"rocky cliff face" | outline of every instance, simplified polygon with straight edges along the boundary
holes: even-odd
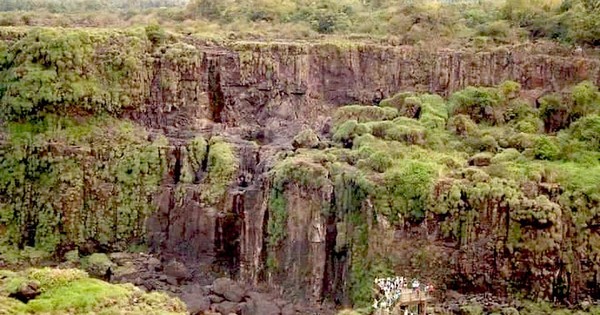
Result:
[[[240,134],[245,138],[272,141],[284,132],[287,137],[298,132],[303,124],[307,124],[318,130],[337,106],[349,104],[376,104],[381,100],[399,91],[425,91],[445,95],[470,85],[479,86],[494,86],[508,79],[520,82],[525,90],[539,90],[538,97],[542,92],[558,91],[583,80],[600,81],[600,63],[597,59],[571,55],[566,51],[555,50],[556,55],[543,54],[533,46],[499,48],[492,51],[429,51],[408,47],[392,47],[346,43],[323,43],[311,44],[289,43],[235,43],[224,47],[195,46],[193,63],[180,66],[181,51],[175,47],[165,48],[165,52],[154,64],[154,74],[149,96],[146,100],[143,113],[135,112],[132,117],[151,126],[175,126],[180,133],[184,123],[204,127],[212,123],[221,123],[230,131]],[[185,116],[185,122],[175,120],[176,116]]]
[[[373,215],[373,198],[361,195],[352,178],[336,184],[329,168],[312,160],[294,159],[287,169],[276,162],[292,149],[291,138],[308,125],[325,139],[330,132],[332,111],[340,105],[355,103],[374,104],[396,92],[405,90],[428,91],[445,95],[469,85],[494,85],[508,79],[519,81],[526,91],[557,91],[585,79],[600,84],[600,60],[578,56],[542,54],[529,47],[510,47],[487,51],[430,51],[408,47],[391,47],[346,43],[235,43],[219,46],[188,39],[157,44],[140,35],[122,34],[89,47],[96,62],[123,43],[136,42],[129,57],[138,62],[133,69],[126,68],[119,80],[130,81],[123,92],[127,97],[126,106],[113,112],[115,116],[131,119],[149,132],[134,140],[117,134],[106,142],[93,136],[69,140],[64,148],[57,149],[53,143],[70,137],[49,131],[17,144],[14,131],[6,129],[3,170],[10,178],[19,163],[28,165],[17,181],[7,180],[0,187],[2,245],[19,248],[30,246],[60,252],[73,247],[85,247],[88,252],[119,250],[136,241],[148,244],[150,251],[212,266],[236,278],[256,284],[265,281],[301,297],[317,301],[327,297],[341,303],[349,298],[349,273],[365,267],[363,257],[378,258],[421,239],[443,240],[441,226],[448,217],[432,217],[426,226],[395,228],[384,218]],[[548,244],[534,254],[514,259],[496,249],[481,250],[481,242],[494,246],[490,239],[510,234],[505,206],[491,203],[478,216],[477,224],[482,230],[469,231],[468,246],[456,243],[438,250],[451,256],[449,273],[457,273],[483,289],[499,273],[502,280],[534,271],[541,287],[552,286],[547,281],[556,273],[568,281],[588,281],[599,277],[576,271],[597,265],[586,265],[582,256],[573,266],[580,269],[565,271],[551,260],[559,254],[561,244]],[[6,36],[2,48],[14,58],[3,63],[5,73],[17,67],[20,53],[10,47],[43,41],[40,36],[20,33]],[[522,237],[540,242],[539,234],[571,237],[568,226],[558,225],[524,228]],[[41,58],[29,62],[61,72],[57,59]],[[535,186],[533,196],[543,194],[555,198],[552,187]],[[46,180],[62,172],[64,166],[73,171],[53,185]],[[30,103],[47,111],[52,101],[34,99]],[[135,142],[146,157],[135,160],[138,154],[126,148]],[[72,113],[89,113],[91,106],[79,108],[67,108]],[[100,132],[114,130],[112,123],[100,122]],[[301,177],[294,169],[305,169],[309,177]],[[404,235],[402,242],[393,243],[394,235]],[[16,148],[22,148],[21,154],[8,153]],[[109,104],[103,99],[93,104]],[[124,67],[130,59],[118,63]]]

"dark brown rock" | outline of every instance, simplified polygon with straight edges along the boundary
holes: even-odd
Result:
[[[224,298],[220,296],[216,295],[209,295],[208,297],[211,302],[217,304],[215,303],[220,303],[225,300],[224,299]]]
[[[173,278],[178,282],[191,278],[191,274],[187,267],[183,263],[179,261],[174,259],[175,260],[172,260],[164,266],[164,273],[171,278]]]
[[[470,166],[474,166],[481,167],[488,166],[492,163],[491,162],[492,155],[487,153],[479,153],[470,158],[468,162]]]
[[[21,284],[17,291],[10,294],[9,293],[9,297],[17,299],[22,302],[26,303],[31,300],[36,298],[37,296],[41,294],[40,288],[38,283],[34,281],[30,281]]]
[[[181,298],[184,303],[186,304],[188,312],[193,315],[202,314],[210,308],[210,301],[208,297],[193,295],[188,295],[184,294]]]
[[[219,278],[214,281],[212,290],[214,293],[224,297],[226,300],[238,303],[242,301],[243,297],[244,297],[245,291],[239,284],[232,280],[227,278]]]
[[[222,314],[228,314],[235,313],[238,309],[238,304],[233,302],[228,301],[224,301],[218,304],[214,305],[213,304],[214,309]]]

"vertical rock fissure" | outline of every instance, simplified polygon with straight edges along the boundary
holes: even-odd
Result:
[[[222,121],[222,112],[225,106],[225,102],[224,95],[223,91],[221,87],[221,82],[220,63],[218,58],[213,58],[209,57],[208,62],[208,90],[209,106],[211,117],[214,122],[221,123]]]

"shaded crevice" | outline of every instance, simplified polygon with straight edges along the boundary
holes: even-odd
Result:
[[[233,196],[231,211],[219,215],[215,227],[215,239],[216,259],[219,265],[226,270],[231,278],[238,278],[240,267],[240,237],[244,215],[244,193],[238,193]]]
[[[221,87],[221,77],[219,59],[208,58],[208,90],[209,108],[211,117],[214,122],[221,123],[222,121],[222,112],[225,106],[225,100],[223,91]]]
[[[182,158],[181,151],[181,147],[177,146],[179,147],[175,147],[174,151],[175,163],[174,167],[173,174],[174,183],[176,184],[180,182],[181,175],[182,173],[182,164],[183,164],[181,160]]]
[[[336,223],[337,219],[334,211],[330,211],[326,219],[325,250],[327,254],[323,287],[323,295],[329,298],[339,305],[340,303],[340,298],[339,294],[340,288],[336,282],[337,270],[337,258],[338,254],[335,250],[336,247],[337,231]],[[335,209],[335,194],[333,194],[332,208]]]

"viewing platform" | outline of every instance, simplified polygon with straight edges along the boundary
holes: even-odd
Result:
[[[416,279],[409,289],[407,279],[400,277],[392,277],[394,278],[378,279],[375,282],[375,301],[373,306],[376,310],[374,314],[379,315],[426,315],[427,303],[434,301],[431,293],[434,287],[427,285],[421,285]]]
[[[386,308],[377,309],[374,314],[377,315],[400,315],[411,314],[426,315],[427,303],[433,301],[432,296],[425,292],[419,291],[414,291],[411,289],[403,289],[398,298],[392,307],[385,309]]]

